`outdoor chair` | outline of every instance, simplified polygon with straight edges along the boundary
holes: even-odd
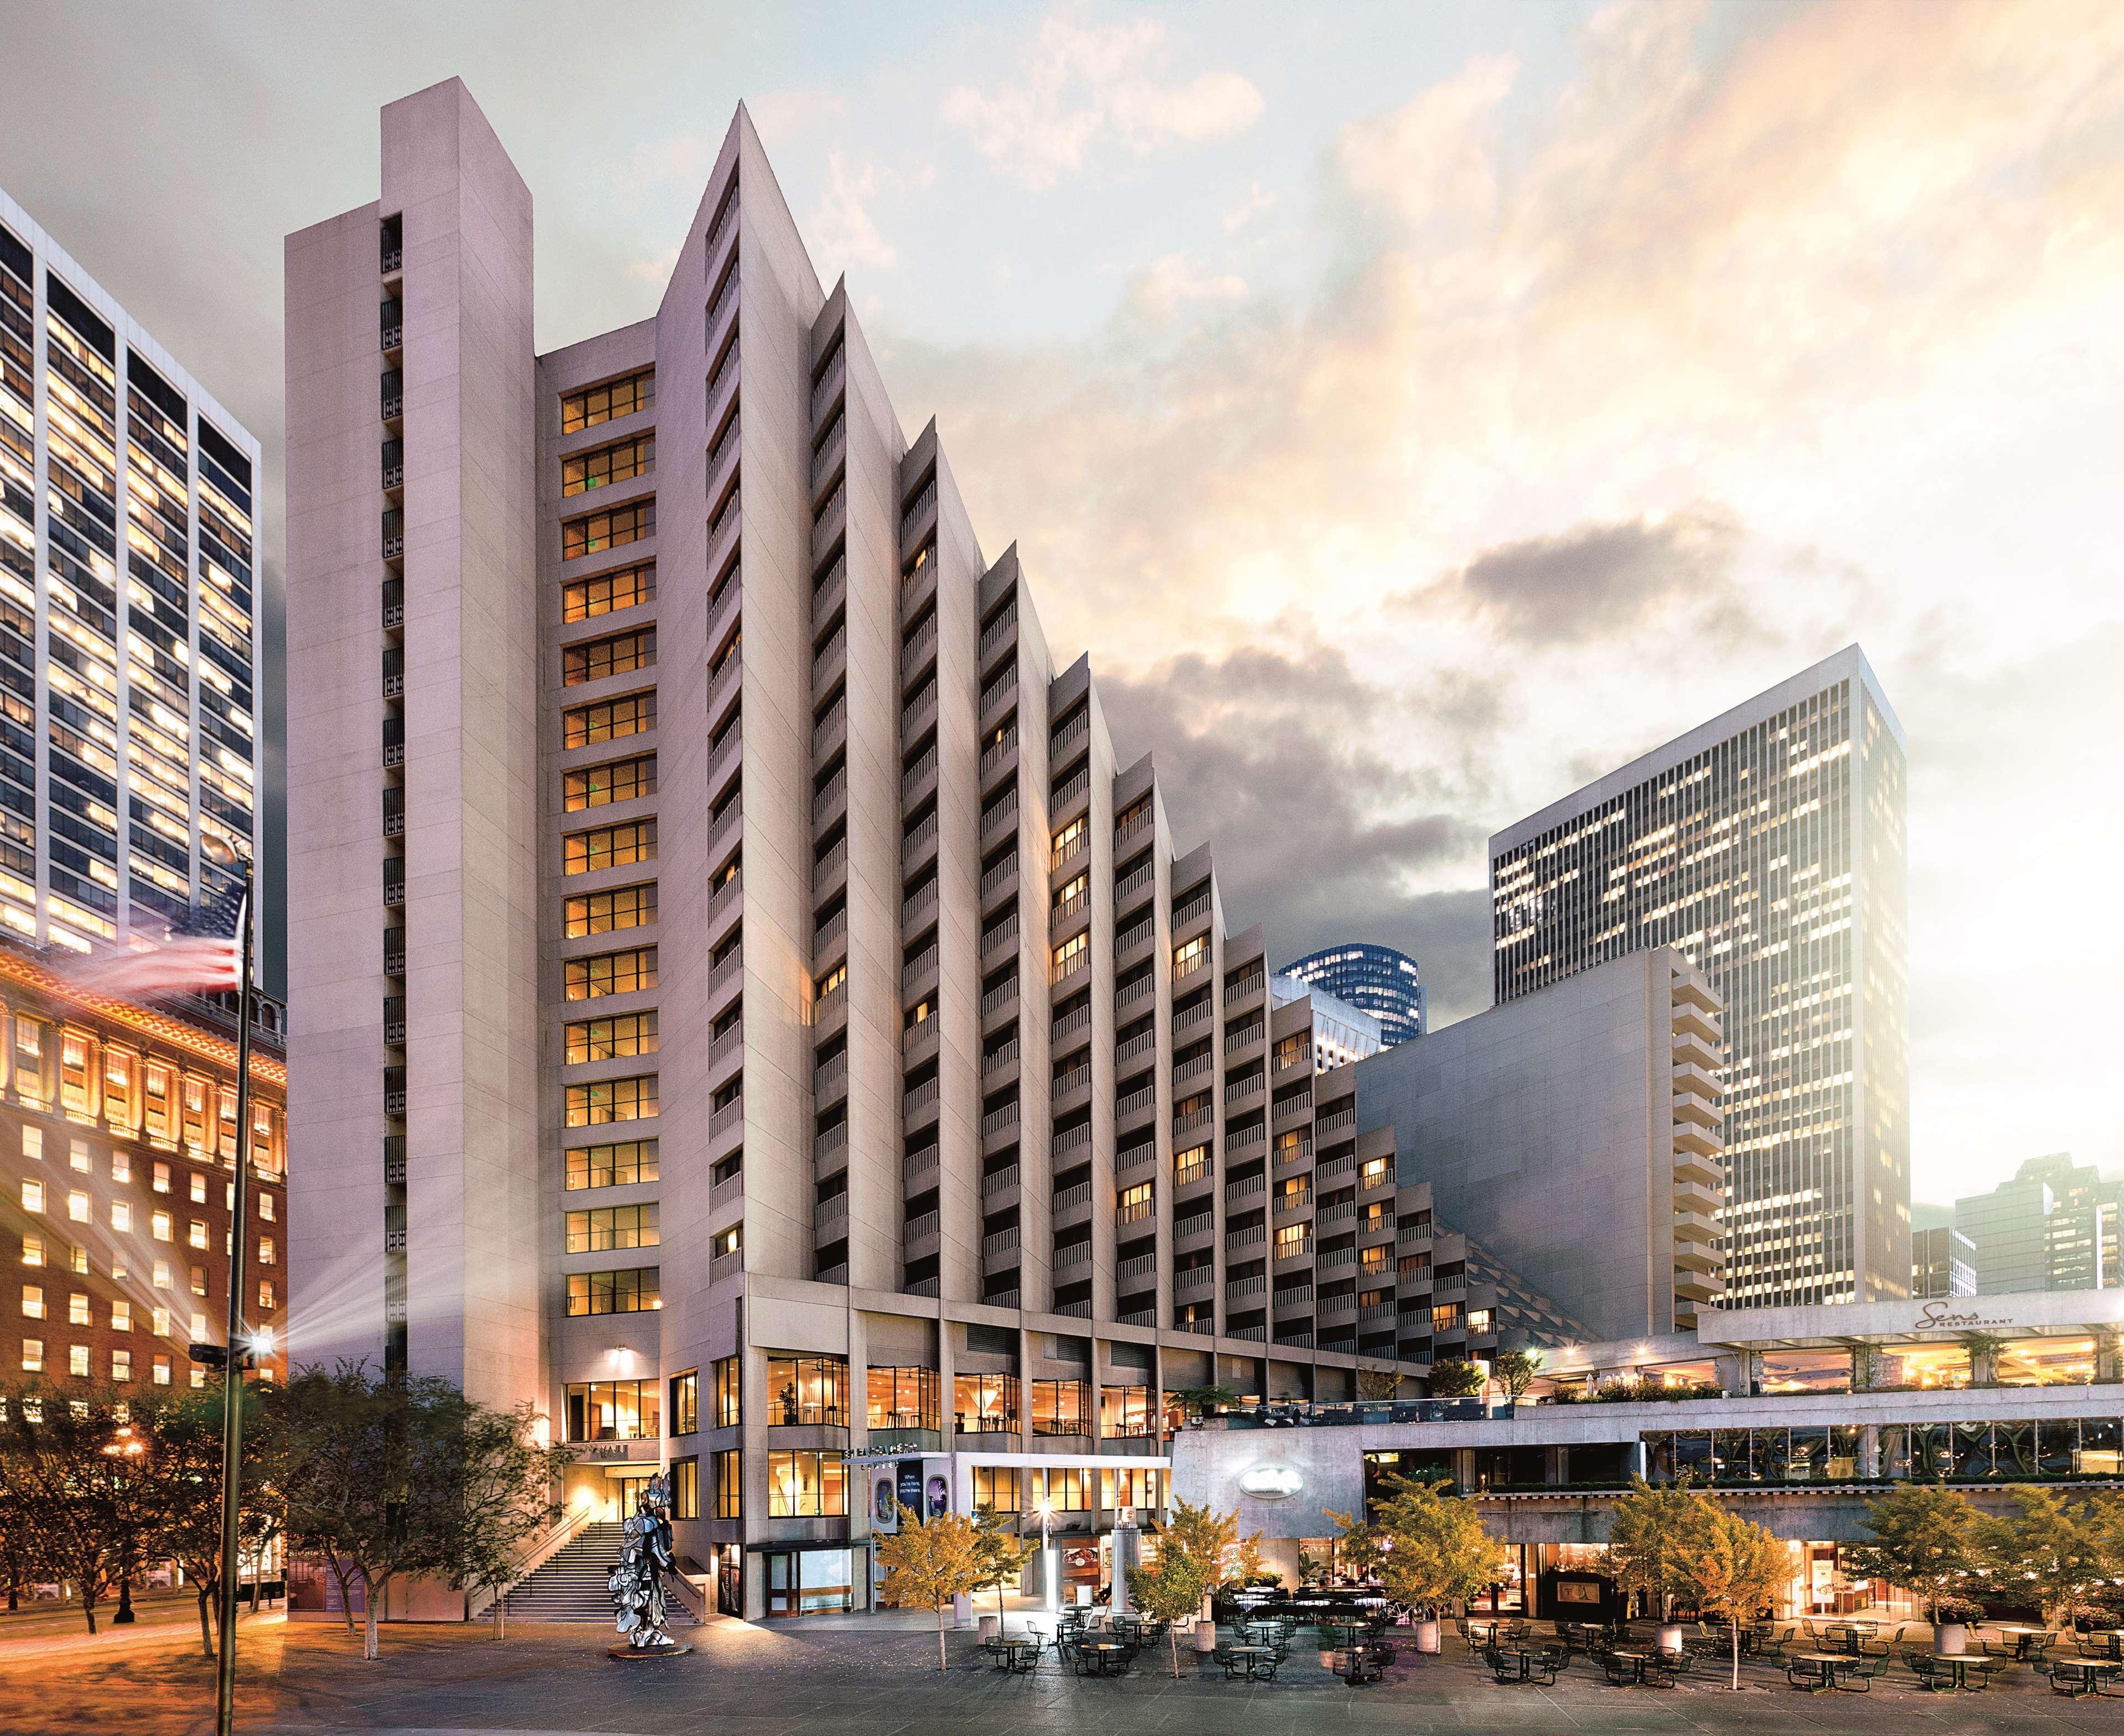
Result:
[[[2019,1644],[2014,1637],[2003,1635],[1989,1638],[1980,1630],[1972,1630],[1972,1637],[1976,1639],[1981,1654],[1987,1658],[2014,1660],[2018,1655]]]
[[[1783,1662],[1785,1648],[1793,1643],[1797,1632],[1795,1626],[1788,1625],[1779,1632],[1774,1624],[1769,1624],[1766,1631],[1760,1634],[1755,1643],[1757,1654],[1774,1662]]]
[[[1842,1679],[1832,1684],[1840,1690],[1854,1692],[1869,1692],[1873,1679],[1880,1674],[1887,1660],[1885,1654],[1867,1654],[1842,1674]]]
[[[1243,1677],[1245,1671],[1245,1660],[1234,1656],[1228,1648],[1218,1646],[1211,1653],[1212,1659],[1221,1667],[1227,1680],[1238,1679]]]
[[[1603,1654],[1601,1659],[1604,1671],[1609,1683],[1615,1686],[1630,1685],[1631,1677],[1627,1666],[1612,1655]]]
[[[1499,1650],[1492,1650],[1484,1654],[1495,1680],[1506,1685],[1518,1685],[1525,1679],[1520,1675],[1519,1661],[1516,1657]]]

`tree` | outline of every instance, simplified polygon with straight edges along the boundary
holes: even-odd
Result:
[[[1186,1417],[1195,1419],[1236,1404],[1240,1397],[1237,1389],[1215,1384],[1173,1389],[1166,1395],[1169,1403],[1178,1405]]]
[[[998,1597],[999,1626],[1004,1610],[1003,1594],[1005,1584],[1018,1578],[1030,1546],[1016,1533],[1017,1518],[984,1507],[975,1516],[977,1557],[981,1575],[976,1584],[976,1588],[994,1588]]]
[[[1482,1393],[1487,1381],[1482,1368],[1471,1362],[1450,1360],[1434,1364],[1430,1377],[1431,1395],[1435,1397],[1449,1398],[1474,1396]]]
[[[1528,1390],[1543,1367],[1544,1359],[1539,1352],[1516,1349],[1501,1353],[1493,1358],[1491,1366],[1492,1377],[1502,1386],[1508,1398],[1515,1403]]]
[[[1334,1555],[1345,1571],[1360,1579],[1369,1579],[1377,1574],[1381,1559],[1384,1535],[1375,1525],[1356,1519],[1355,1515],[1323,1508],[1323,1515],[1339,1527],[1341,1535],[1335,1541]],[[1301,1574],[1307,1558],[1301,1553]]]
[[[1203,1583],[1200,1561],[1185,1551],[1162,1545],[1153,1564],[1128,1569],[1129,1593],[1138,1608],[1154,1619],[1167,1623],[1172,1673],[1179,1680],[1177,1625],[1196,1617],[1209,1588]]]
[[[1391,1597],[1434,1616],[1475,1597],[1501,1576],[1501,1545],[1485,1532],[1474,1504],[1445,1494],[1438,1484],[1396,1475],[1388,1478],[1389,1495],[1377,1504],[1370,1526],[1376,1547],[1376,1571]]]
[[[1923,1597],[1929,1620],[1938,1623],[1939,1602],[1962,1588],[1983,1564],[1979,1515],[1963,1494],[1938,1484],[1907,1484],[1870,1502],[1863,1525],[1872,1538],[1840,1550],[1844,1565],[1854,1576],[1878,1578]]]
[[[899,1504],[900,1531],[877,1539],[878,1557],[886,1570],[881,1590],[886,1600],[905,1607],[931,1607],[936,1613],[940,1670],[947,1668],[943,1611],[954,1599],[985,1583],[978,1528],[964,1516],[945,1513],[923,1522],[912,1509]]]
[[[1642,1593],[1652,1602],[1661,1621],[1667,1621],[1674,1597],[1694,1589],[1685,1567],[1684,1550],[1700,1518],[1696,1497],[1683,1487],[1653,1487],[1641,1478],[1633,1480],[1631,1493],[1617,1503],[1611,1525],[1608,1564],[1623,1589]]]
[[[1392,1400],[1398,1395],[1400,1376],[1391,1368],[1360,1367],[1357,1376],[1357,1390],[1360,1400]]]
[[[63,1397],[35,1390],[9,1406],[0,1453],[0,1482],[8,1487],[12,1527],[19,1527],[29,1555],[47,1571],[78,1585],[88,1630],[96,1633],[96,1607],[143,1554],[153,1530],[152,1483],[144,1437],[134,1433],[123,1401],[101,1390]]]
[[[1738,1691],[1741,1626],[1773,1602],[1791,1569],[1785,1545],[1766,1529],[1698,1492],[1687,1497],[1694,1510],[1691,1522],[1682,1527],[1677,1548],[1678,1564],[1700,1611],[1724,1614],[1731,1628],[1732,1688]]]
[[[444,1555],[452,1585],[467,1592],[492,1591],[496,1637],[505,1632],[505,1591],[516,1578],[523,1545],[559,1521],[564,1509],[552,1494],[570,1457],[565,1447],[539,1447],[534,1433],[539,1417],[528,1401],[508,1414],[472,1406],[464,1420],[458,1466],[460,1480],[453,1532],[445,1540]]]
[[[373,1376],[361,1363],[342,1363],[332,1373],[305,1369],[286,1386],[274,1406],[279,1473],[290,1548],[322,1560],[339,1587],[350,1628],[353,1589],[360,1587],[364,1604],[364,1658],[376,1658],[380,1607],[393,1582],[433,1574],[456,1584],[492,1570],[506,1537],[532,1520],[521,1505],[496,1514],[481,1503],[510,1479],[496,1463],[510,1459],[521,1417],[500,1418],[469,1400],[449,1381],[431,1377]]]
[[[196,1391],[182,1390],[157,1400],[148,1409],[147,1422],[154,1441],[157,1550],[179,1563],[196,1594],[204,1652],[214,1656],[222,1562],[223,1390],[218,1385]],[[242,1553],[258,1556],[280,1531],[280,1508],[270,1468],[272,1442],[258,1388],[246,1386],[243,1390],[242,1503],[239,1512],[239,1547]]]
[[[2078,1616],[2098,1607],[2097,1601],[2109,1590],[2113,1557],[2104,1533],[2115,1534],[2091,1503],[2071,1507],[2055,1491],[2023,1487],[2009,1491],[2016,1510],[2001,1517],[1979,1519],[1975,1534],[1985,1564],[2000,1582],[2026,1589],[2050,1618],[2070,1625]]]

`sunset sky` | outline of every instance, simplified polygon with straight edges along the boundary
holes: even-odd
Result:
[[[15,0],[0,22],[11,113],[0,129],[0,183],[266,442],[271,468],[280,430],[282,234],[375,196],[378,106],[454,73],[483,106],[535,196],[542,348],[651,313],[735,103],[748,103],[825,280],[844,272],[910,436],[934,413],[989,554],[1017,541],[1057,653],[1091,650],[1123,755],[1155,749],[1178,826],[1214,842],[1233,924],[1266,923],[1279,956],[1345,937],[1397,943],[1420,957],[1440,1023],[1487,1004],[1487,835],[1851,641],[1863,645],[1910,736],[1914,1192],[1944,1201],[2052,1150],[2117,1167],[2124,605],[2117,576],[2124,335],[2124,7],[2112,3],[1101,7],[75,6]]]

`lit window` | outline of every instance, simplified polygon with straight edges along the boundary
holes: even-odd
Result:
[[[773,1517],[843,1517],[847,1512],[845,1468],[841,1451],[796,1450],[769,1452],[769,1512]]]
[[[204,1311],[195,1310],[191,1316],[190,1338],[191,1342],[201,1342],[206,1339],[208,1330],[207,1316]]]
[[[172,1360],[167,1355],[157,1355],[153,1358],[153,1383],[158,1386],[167,1386],[172,1384]]]
[[[205,1222],[200,1220],[192,1220],[190,1224],[189,1236],[189,1244],[192,1248],[203,1249],[208,1247],[208,1227]]]
[[[68,1203],[68,1217],[71,1221],[85,1223],[91,1221],[92,1207],[89,1197],[84,1191],[69,1191]]]
[[[170,1167],[167,1163],[157,1161],[153,1165],[152,1185],[154,1192],[167,1194],[171,1191],[172,1179]]]
[[[111,1352],[111,1379],[115,1382],[129,1382],[132,1377],[132,1357],[129,1350],[115,1349]]]
[[[26,1234],[23,1238],[21,1262],[25,1266],[41,1267],[45,1263],[44,1240],[40,1235]]]
[[[168,1211],[156,1211],[151,1216],[151,1234],[155,1240],[167,1242],[172,1239],[172,1216]]]
[[[86,1293],[73,1292],[69,1299],[69,1324],[87,1325],[92,1324],[91,1301]]]
[[[157,1306],[153,1311],[153,1329],[155,1335],[161,1338],[168,1338],[172,1330],[171,1315],[168,1308]]]
[[[270,1311],[277,1306],[276,1292],[274,1282],[270,1280],[261,1280],[258,1287],[258,1306],[261,1310]]]
[[[167,1261],[158,1259],[153,1263],[153,1283],[157,1288],[167,1289],[172,1282],[172,1269]]]
[[[73,1345],[69,1347],[69,1372],[72,1376],[86,1378],[91,1375],[91,1348],[86,1345]]]
[[[131,1177],[129,1155],[122,1150],[114,1150],[111,1155],[111,1179],[115,1183],[129,1183]]]
[[[742,1248],[742,1225],[740,1221],[718,1233],[711,1240],[712,1258],[718,1258],[736,1254]]]
[[[110,1222],[113,1231],[129,1233],[132,1228],[132,1209],[129,1202],[115,1199],[110,1204]]]
[[[41,1213],[45,1208],[45,1185],[40,1180],[26,1179],[21,1184],[21,1202],[24,1211]]]
[[[87,1141],[80,1139],[70,1140],[69,1150],[69,1167],[78,1173],[88,1174],[92,1172],[92,1156]]]
[[[204,1203],[207,1197],[207,1183],[205,1175],[194,1172],[190,1178],[190,1198],[193,1203]]]
[[[40,1320],[45,1318],[45,1307],[43,1288],[39,1286],[23,1286],[21,1292],[21,1312],[25,1317]]]
[[[275,1221],[275,1209],[274,1196],[269,1192],[261,1193],[259,1197],[258,1207],[259,1216],[262,1221],[271,1222]]]
[[[261,1237],[258,1243],[257,1260],[261,1267],[275,1264],[275,1246],[272,1238]]]
[[[133,1328],[130,1301],[125,1299],[113,1299],[110,1303],[110,1326],[112,1330],[119,1332],[129,1332]]]
[[[26,1338],[22,1341],[21,1366],[26,1372],[42,1372],[45,1367],[44,1345],[42,1339]]]

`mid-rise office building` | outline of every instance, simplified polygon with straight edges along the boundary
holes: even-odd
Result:
[[[1391,948],[1363,943],[1347,943],[1318,950],[1289,964],[1279,973],[1317,987],[1377,1019],[1383,1047],[1423,1036],[1426,1024],[1426,999],[1417,961]]]
[[[1398,1183],[1392,1132],[1358,1132],[1351,1068],[1318,1071],[1310,995],[1273,996],[1260,933],[1228,934],[1208,852],[1174,840],[1150,759],[1121,757],[1085,661],[1055,666],[1015,550],[982,551],[934,424],[906,439],[843,287],[819,283],[747,116],[733,120],[655,316],[541,355],[533,349],[531,196],[472,97],[453,80],[383,110],[380,199],[288,238],[291,1033],[303,1361],[348,1355],[454,1380],[487,1404],[533,1403],[577,1451],[569,1501],[612,1512],[659,1465],[673,1475],[680,1550],[713,1567],[724,1607],[768,1615],[862,1602],[872,1516],[863,1449],[957,1458],[984,1506],[1101,1515],[1162,1501],[1163,1392],[1217,1381],[1261,1395],[1354,1392],[1360,1361],[1420,1383],[1431,1356],[1481,1354],[1499,1324],[1459,1271],[1439,1277],[1426,1197]]]
[[[144,1009],[84,992],[53,967],[52,956],[0,937],[0,1051],[7,1059],[0,1097],[0,1249],[12,1273],[0,1331],[0,1392],[63,1395],[69,1388],[204,1387],[220,1377],[190,1357],[190,1346],[225,1340],[237,1121],[235,997],[180,997]],[[289,1266],[284,1076],[274,1003],[260,1000],[254,1030],[245,1319],[276,1336],[259,1366],[262,1379],[284,1375]]]
[[[165,936],[172,924],[228,890],[228,873],[201,855],[201,838],[216,835],[255,859],[262,838],[256,783],[255,669],[258,661],[254,499],[260,481],[259,444],[12,200],[0,193],[0,924],[13,938],[72,951]]]
[[[2103,1179],[2092,1165],[2075,1164],[2070,1154],[2058,1153],[2024,1161],[2013,1179],[1986,1193],[1959,1197],[1954,1205],[1954,1230],[1970,1244],[1977,1294],[1993,1295],[2037,1291],[2101,1289],[2124,1284],[2119,1262],[2120,1211],[2124,1211],[2124,1184]]]
[[[1915,1299],[1933,1299],[1977,1294],[1975,1245],[1964,1235],[1949,1225],[1913,1230],[1913,1264],[1912,1295]]]
[[[1910,1282],[1904,742],[1901,729],[1861,652],[1854,645],[1499,833],[1491,840],[1494,999],[1501,1005],[1617,957],[1656,946],[1672,946],[1701,969],[1725,1009],[1725,1306],[1829,1304],[1907,1296]]]
[[[1705,976],[1674,948],[1657,948],[1578,974],[1361,1061],[1355,1067],[1360,1127],[1391,1131],[1406,1182],[1426,1185],[1438,1215],[1515,1273],[1531,1277],[1596,1340],[1689,1330],[1722,1293],[1724,1260],[1720,1251],[1724,1054],[1720,1005]]]

